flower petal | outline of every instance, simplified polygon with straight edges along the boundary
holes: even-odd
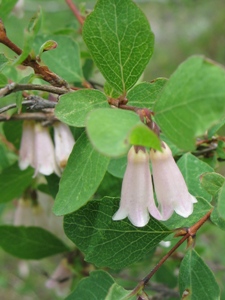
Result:
[[[177,214],[178,214],[184,217],[187,217],[192,214],[193,210],[193,203],[198,201],[189,193],[184,179],[176,163],[173,158],[171,151],[168,146],[164,142],[164,147],[162,152],[151,150],[150,153],[150,157],[152,164],[154,185],[158,203],[159,203],[159,208],[162,214],[163,220],[167,220],[172,214],[174,209]]]
[[[24,121],[23,125],[23,129],[20,147],[19,154],[19,166],[21,170],[25,170],[29,165],[32,166],[33,166],[34,162],[34,132],[35,134],[34,125],[35,123],[32,121]]]
[[[58,122],[54,124],[54,133],[55,151],[56,161],[58,165],[61,169],[64,169],[67,163],[67,161],[69,157],[75,143],[75,141],[73,136],[68,126],[67,125],[60,122]]]
[[[150,170],[149,167],[149,156],[144,148],[138,148],[137,153],[133,146],[128,153],[128,162],[122,185],[120,208],[113,217],[113,221],[114,220],[124,219],[127,215],[132,224],[138,227],[144,227],[148,222],[150,217],[148,210],[149,202],[154,201]]]
[[[48,128],[46,127],[40,126],[42,125],[38,123],[36,124],[35,125],[35,157],[34,161],[35,175],[33,176],[36,176],[38,172],[45,175],[49,175],[55,172],[59,177],[61,175],[56,163],[55,156],[54,147]]]

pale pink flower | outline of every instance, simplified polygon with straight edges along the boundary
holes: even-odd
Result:
[[[12,12],[19,18],[22,18],[24,15],[24,0],[18,0],[14,7]]]
[[[128,217],[132,224],[138,227],[144,227],[148,222],[150,217],[148,209],[150,209],[152,216],[158,219],[161,219],[161,216],[156,206],[154,201],[152,184],[150,171],[149,166],[149,156],[144,148],[136,147],[133,146],[129,151],[128,156],[128,162],[125,174],[123,179],[121,196],[120,207],[118,211],[113,215],[113,220],[120,220]]]
[[[47,280],[45,286],[50,289],[54,289],[59,296],[64,296],[69,292],[72,281],[73,274],[67,259],[65,258],[61,260],[58,266],[51,276],[51,278]]]
[[[34,205],[32,211],[33,225],[48,230],[49,227],[47,214],[46,213],[45,211],[39,203],[38,203]]]
[[[75,143],[74,137],[73,136],[68,126],[67,125],[60,122],[58,122],[54,124],[54,133],[55,151],[56,161],[61,170],[65,168],[68,159]]]
[[[26,169],[29,165],[32,166],[33,166],[34,160],[34,143],[35,127],[34,129],[35,123],[32,121],[24,121],[23,124],[23,129],[20,147],[19,154],[19,166],[21,170],[22,170]]]
[[[55,172],[59,177],[61,174],[56,163],[54,148],[53,142],[50,135],[49,131],[47,127],[43,127],[40,123],[36,123],[35,126],[35,132],[34,147],[35,151],[34,156],[34,164],[35,172],[34,176],[35,176],[39,173],[43,174],[44,175],[49,175]]]
[[[32,212],[31,201],[30,199],[20,198],[17,203],[17,204],[14,217],[14,225],[17,226],[32,226],[33,221],[32,220]]]
[[[153,177],[155,191],[159,207],[163,220],[166,220],[170,218],[174,211],[181,216],[186,218],[192,214],[193,210],[193,203],[197,202],[196,198],[189,193],[184,179],[176,163],[173,158],[172,153],[170,149],[165,142],[163,143],[162,152],[153,150],[153,148],[150,152],[150,157],[152,165]],[[151,207],[148,208],[151,214]]]

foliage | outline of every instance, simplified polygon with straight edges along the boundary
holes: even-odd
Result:
[[[96,299],[101,300],[150,299],[155,296],[159,299],[223,299],[225,293],[223,283],[225,274],[219,274],[212,262],[212,272],[204,261],[215,261],[224,264],[224,258],[213,254],[210,243],[202,243],[201,234],[207,241],[209,233],[216,240],[215,245],[222,248],[224,243],[225,215],[224,210],[225,186],[223,172],[224,151],[225,69],[210,56],[192,54],[177,62],[167,79],[163,73],[150,80],[146,74],[157,56],[154,33],[143,8],[148,5],[131,0],[94,0],[84,4],[79,1],[56,1],[56,12],[50,12],[45,0],[39,2],[32,17],[28,7],[33,5],[32,0],[25,0],[20,12],[14,7],[17,1],[1,0],[0,5],[0,110],[0,185],[1,189],[0,206],[0,247],[8,254],[24,260],[38,260],[39,264],[45,259],[52,257],[58,262],[64,257],[68,263],[62,267],[71,275],[46,275],[54,281],[52,287],[59,293],[59,299]],[[192,213],[186,219],[174,212],[168,220],[151,218],[145,227],[135,227],[128,218],[118,221],[111,219],[119,207],[122,181],[127,165],[127,152],[134,144],[136,151],[162,151],[163,140],[169,145],[189,191],[197,200]],[[55,174],[44,169],[51,162],[47,144],[37,143],[37,129],[33,129],[23,148],[26,122],[47,127],[47,139],[51,141],[55,163]],[[63,140],[63,134],[60,135],[61,153],[57,149],[56,125],[60,122],[66,125],[71,137]],[[27,168],[20,167],[23,153],[28,160]],[[69,139],[73,141],[69,151],[66,155]],[[174,252],[181,245],[181,253]],[[13,31],[14,25],[18,30],[18,35]],[[189,249],[185,251],[184,246],[186,241]],[[137,188],[135,181],[130,189]],[[24,14],[22,19],[17,18],[20,13]],[[174,274],[178,267],[180,276]],[[48,268],[46,261],[41,268]],[[171,253],[166,247],[170,243]],[[73,280],[71,287],[66,286]],[[222,233],[217,234],[218,227]],[[153,169],[150,161],[149,169]]]

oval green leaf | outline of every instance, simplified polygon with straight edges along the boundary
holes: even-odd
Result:
[[[171,233],[166,227],[155,219],[151,218],[149,223],[144,227],[138,228],[133,225],[127,220],[117,221],[113,221],[112,217],[118,208],[119,204],[119,199],[106,197],[101,200],[90,201],[88,204],[77,211],[64,217],[64,229],[66,234],[85,255],[85,260],[94,264],[99,267],[104,267],[106,266],[115,269],[123,268],[141,259],[164,238]]]
[[[99,108],[105,108],[109,107],[107,101],[107,97],[101,92],[97,90],[91,90],[87,89],[85,90],[79,90],[75,92],[65,94],[65,95],[61,96],[59,101],[55,109],[55,113],[58,119],[67,124],[71,126],[80,127],[85,127],[85,119],[88,113],[94,109]]]
[[[26,227],[20,226],[20,227],[5,225],[0,227],[0,234],[1,238],[0,241],[0,246],[7,252],[12,255],[22,259],[40,259],[60,253],[64,252],[69,251],[68,247],[59,239],[51,233],[39,227]]]
[[[100,184],[106,172],[109,162],[109,158],[103,156],[93,148],[84,132],[77,141],[69,158],[68,163],[63,173],[62,177],[60,181],[58,194],[55,200],[53,210],[56,215],[62,215],[70,213],[78,209],[82,206],[87,203],[95,192]]]
[[[176,145],[181,149],[186,150],[195,150],[195,137],[205,134],[205,131],[218,122],[225,112],[225,71],[222,67],[211,61],[201,56],[193,56],[180,65],[168,81],[154,107],[155,118],[163,133]]]
[[[150,29],[150,25],[146,17],[143,13],[133,1],[129,0],[117,1],[119,0],[99,0],[96,5],[94,10],[86,19],[83,28],[83,37],[97,66],[110,85],[116,90],[123,93],[130,89],[138,80],[145,68],[153,52],[154,36]]]

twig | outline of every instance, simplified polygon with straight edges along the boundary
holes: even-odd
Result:
[[[8,121],[15,120],[15,121],[20,120],[29,120],[44,121],[51,122],[59,120],[55,117],[55,116],[53,112],[54,111],[46,113],[41,112],[31,113],[27,113],[15,114],[10,117],[6,115],[0,115],[0,122],[4,121]]]
[[[191,227],[185,230],[187,232],[186,233],[177,243],[158,263],[144,279],[139,282],[139,283],[127,297],[127,299],[132,296],[134,295],[138,295],[143,289],[147,283],[148,283],[151,278],[162,265],[173,253],[182,243],[190,238],[193,238],[196,234],[196,233],[199,229],[209,218],[211,214],[213,209],[210,210],[210,211]]]
[[[57,103],[52,101],[46,100],[38,96],[31,96],[27,98],[28,99],[24,101],[23,100],[21,104],[24,106],[28,106],[29,109],[34,110],[42,110],[48,108],[55,108],[55,107]],[[0,113],[2,113],[13,108],[16,108],[17,106],[17,104],[15,103],[11,104],[8,104],[10,105],[4,107],[0,109]]]
[[[67,4],[73,13],[80,24],[82,27],[84,23],[84,18],[81,16],[79,11],[75,4],[71,1],[73,0],[65,0]]]
[[[69,92],[70,90],[63,88],[47,85],[29,84],[23,84],[11,83],[0,89],[0,97],[2,97],[15,92],[27,90],[37,90],[44,91],[55,94],[61,95]]]
[[[22,62],[22,65],[32,67],[35,73],[35,74],[39,75],[42,79],[50,83],[51,85],[59,87],[63,87],[68,88],[69,86],[67,82],[54,73],[45,65],[41,65],[29,55],[28,55],[26,59]],[[5,28],[3,23],[0,18],[0,43],[4,44],[6,46],[18,55],[22,55],[22,50],[10,40],[7,36]]]

